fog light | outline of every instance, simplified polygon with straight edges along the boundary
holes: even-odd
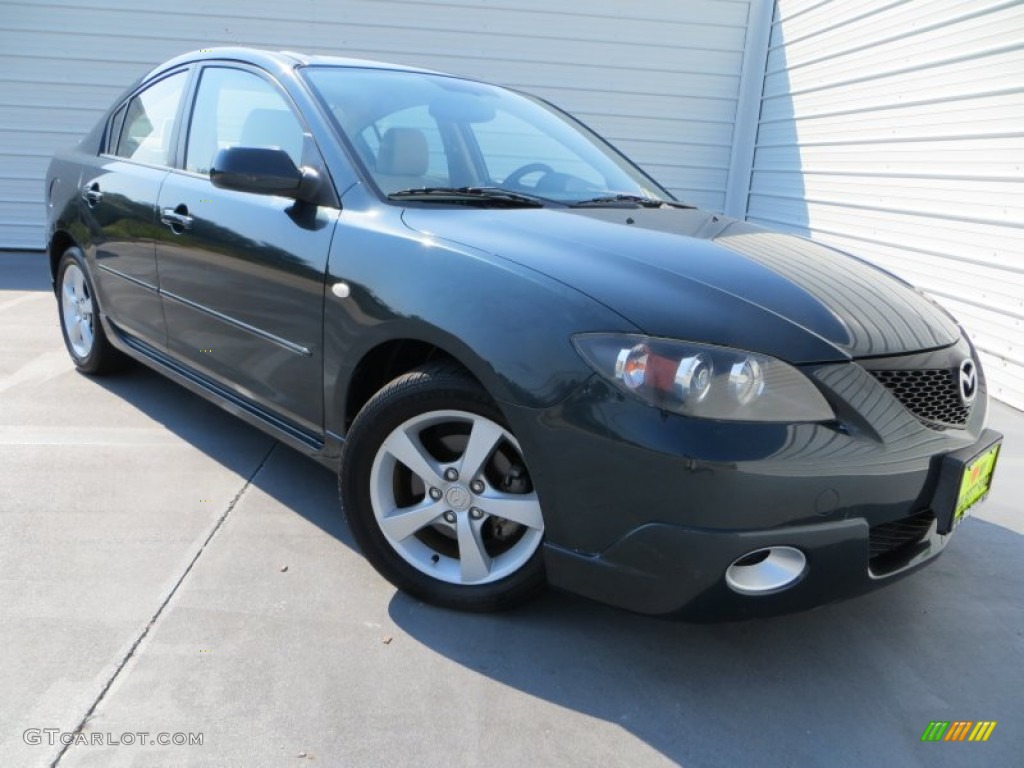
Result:
[[[768,594],[781,591],[792,586],[799,580],[806,570],[806,558],[800,550],[786,546],[777,546],[752,551],[735,560],[725,572],[726,583],[735,592],[746,595],[755,595]]]

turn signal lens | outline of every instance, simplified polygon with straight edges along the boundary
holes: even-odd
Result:
[[[615,374],[616,378],[620,379],[627,388],[634,391],[642,387],[645,383],[648,358],[648,349],[643,345],[637,345],[632,348],[620,350],[616,360]]]

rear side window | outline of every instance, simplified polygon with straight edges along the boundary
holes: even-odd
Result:
[[[113,128],[118,137],[114,155],[153,165],[169,165],[174,124],[186,82],[186,72],[180,72],[157,82],[131,99],[125,108],[114,117]]]
[[[186,151],[185,168],[195,173],[208,174],[218,150],[235,146],[276,148],[285,150],[297,167],[303,165],[304,131],[298,119],[280,93],[267,81],[252,72],[220,67],[207,67],[202,74],[193,110]]]

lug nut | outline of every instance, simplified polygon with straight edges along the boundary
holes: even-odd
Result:
[[[476,480],[471,483],[470,489],[476,494],[481,494],[485,490],[485,486],[482,480]]]
[[[483,517],[484,513],[481,509],[474,507],[470,509],[470,515],[471,519],[478,520]]]
[[[432,487],[429,491],[429,495],[431,499],[435,500],[440,500],[442,497],[442,493],[440,489]]]
[[[458,479],[458,471],[454,468],[449,468],[445,470],[444,475],[445,479],[449,481],[454,481]]]
[[[448,511],[444,513],[443,517],[446,522],[453,525],[456,521],[456,516],[453,511]]]

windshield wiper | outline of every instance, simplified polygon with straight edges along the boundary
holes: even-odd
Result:
[[[631,194],[616,194],[597,197],[572,203],[569,207],[595,207],[617,203],[638,205],[642,207],[655,208],[666,206],[681,208],[694,208],[694,206],[676,201],[666,200]]]
[[[387,194],[388,199],[397,201],[408,200],[445,202],[455,201],[460,202],[473,201],[528,207],[541,207],[548,201],[542,198],[494,187],[483,187],[466,186],[462,187],[432,187],[412,188]]]

